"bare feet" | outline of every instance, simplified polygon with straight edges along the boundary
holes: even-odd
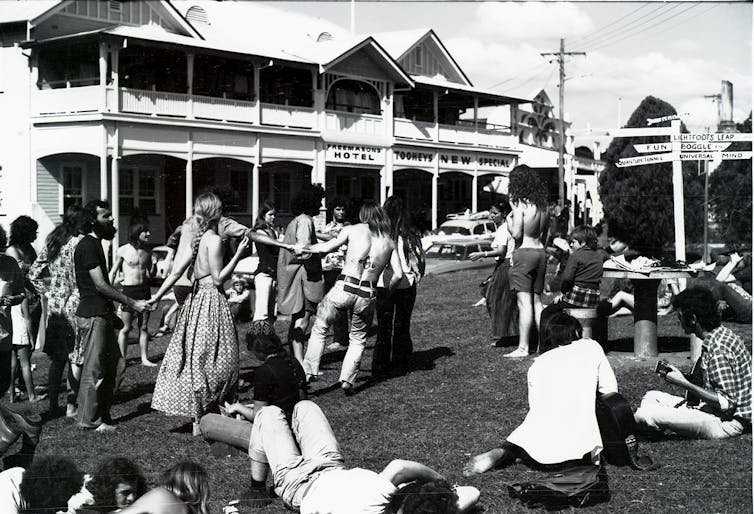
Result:
[[[105,433],[114,432],[116,429],[116,427],[103,422],[95,429],[95,432],[101,433]]]
[[[76,406],[72,404],[67,404],[66,411],[66,417],[71,418],[75,418],[77,415],[77,411],[78,413]]]
[[[142,357],[141,362],[142,365],[148,367],[156,367],[157,365],[158,364],[151,361],[144,357]]]
[[[515,350],[507,354],[503,355],[503,357],[512,358],[517,358],[528,357],[528,351],[525,350],[520,348],[518,348]]]
[[[350,383],[346,381],[341,381],[341,388],[346,396],[352,396],[354,393],[354,386]]]
[[[503,456],[504,454],[504,450],[497,448],[473,457],[467,462],[462,471],[463,475],[467,477],[483,473],[492,469]]]

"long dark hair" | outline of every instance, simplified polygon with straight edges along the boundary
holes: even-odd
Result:
[[[405,253],[407,254],[411,247],[421,246],[419,233],[405,210],[403,198],[395,196],[388,197],[383,205],[384,210],[389,219],[394,240],[397,242],[399,237],[402,238]]]
[[[77,235],[75,224],[73,219],[77,214],[81,216],[82,208],[78,205],[72,205],[67,208],[64,216],[62,222],[55,227],[46,238],[45,243],[48,261],[54,261],[58,256],[62,248],[70,239],[73,235]]]
[[[268,228],[264,219],[267,213],[276,210],[275,205],[269,201],[265,201],[260,204],[255,222],[252,228],[256,230],[259,229],[266,229]]]

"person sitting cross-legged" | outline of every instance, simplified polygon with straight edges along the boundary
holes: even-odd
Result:
[[[572,464],[576,461],[598,463],[603,446],[595,410],[596,392],[604,394],[617,392],[617,382],[613,371],[599,343],[590,339],[581,338],[582,328],[576,319],[560,311],[548,319],[543,327],[543,335],[538,356],[528,371],[529,410],[522,424],[517,427],[500,446],[470,459],[463,470],[465,476],[483,473],[494,468],[512,464],[519,459],[534,467],[549,468]]]
[[[634,415],[636,422],[661,431],[674,433],[681,436],[700,439],[721,439],[740,435],[751,427],[752,405],[752,365],[751,356],[742,339],[729,329],[721,325],[715,298],[711,291],[703,287],[692,287],[682,292],[673,299],[683,330],[702,339],[702,352],[695,369],[701,369],[701,384],[695,384],[675,366],[668,364],[669,371],[663,374],[666,381],[687,391],[687,399],[660,391],[648,391]]]
[[[264,491],[267,466],[272,470],[275,493],[282,498],[286,507],[304,514],[372,514],[432,512],[438,514],[462,512],[476,503],[480,492],[472,487],[451,487],[438,472],[420,463],[406,460],[393,460],[379,473],[359,468],[346,469],[341,452],[330,425],[321,409],[313,402],[306,400],[296,403],[290,426],[284,412],[278,407],[268,406],[261,409],[254,420],[248,452],[251,458],[252,487]],[[409,489],[399,487],[418,481]]]

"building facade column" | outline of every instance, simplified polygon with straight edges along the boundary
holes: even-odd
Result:
[[[107,44],[103,41],[99,43],[99,56],[98,60],[101,101],[101,106],[102,112],[107,112]]]
[[[478,161],[475,157],[475,169],[473,173],[472,179],[471,200],[471,212],[475,214],[478,210],[478,169],[476,169],[476,164]]]
[[[193,141],[192,132],[189,130],[189,139],[187,145],[187,155],[185,173],[185,210],[186,218],[190,217],[193,213]]]
[[[194,52],[186,52],[187,76],[187,82],[188,106],[188,119],[194,119],[193,98],[193,85],[194,63]]]
[[[432,230],[436,230],[438,226],[438,190],[439,168],[439,153],[435,151],[434,162],[434,168],[432,178],[432,189],[431,212],[431,226]]]
[[[108,141],[109,139],[108,134],[107,123],[102,122],[103,143],[99,158],[100,162],[100,200],[106,200],[108,195],[108,151],[109,146]]]
[[[119,161],[120,163],[119,149],[116,138],[116,143],[113,150],[111,169],[111,199],[110,197],[111,210],[114,226],[117,235],[120,231],[119,222],[120,217],[119,200]],[[116,234],[116,240],[115,238],[111,243],[110,251],[111,253],[111,262],[115,262],[117,250],[119,245],[117,243],[118,239]]]
[[[259,210],[260,200],[260,171],[262,159],[261,156],[261,136],[251,136],[255,138],[252,150],[253,165],[252,170],[252,223],[254,220],[254,216],[256,216]]]

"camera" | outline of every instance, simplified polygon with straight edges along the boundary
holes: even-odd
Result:
[[[655,373],[662,374],[660,375],[665,375],[672,370],[669,365],[668,361],[664,360],[660,360],[656,363],[655,372]]]

